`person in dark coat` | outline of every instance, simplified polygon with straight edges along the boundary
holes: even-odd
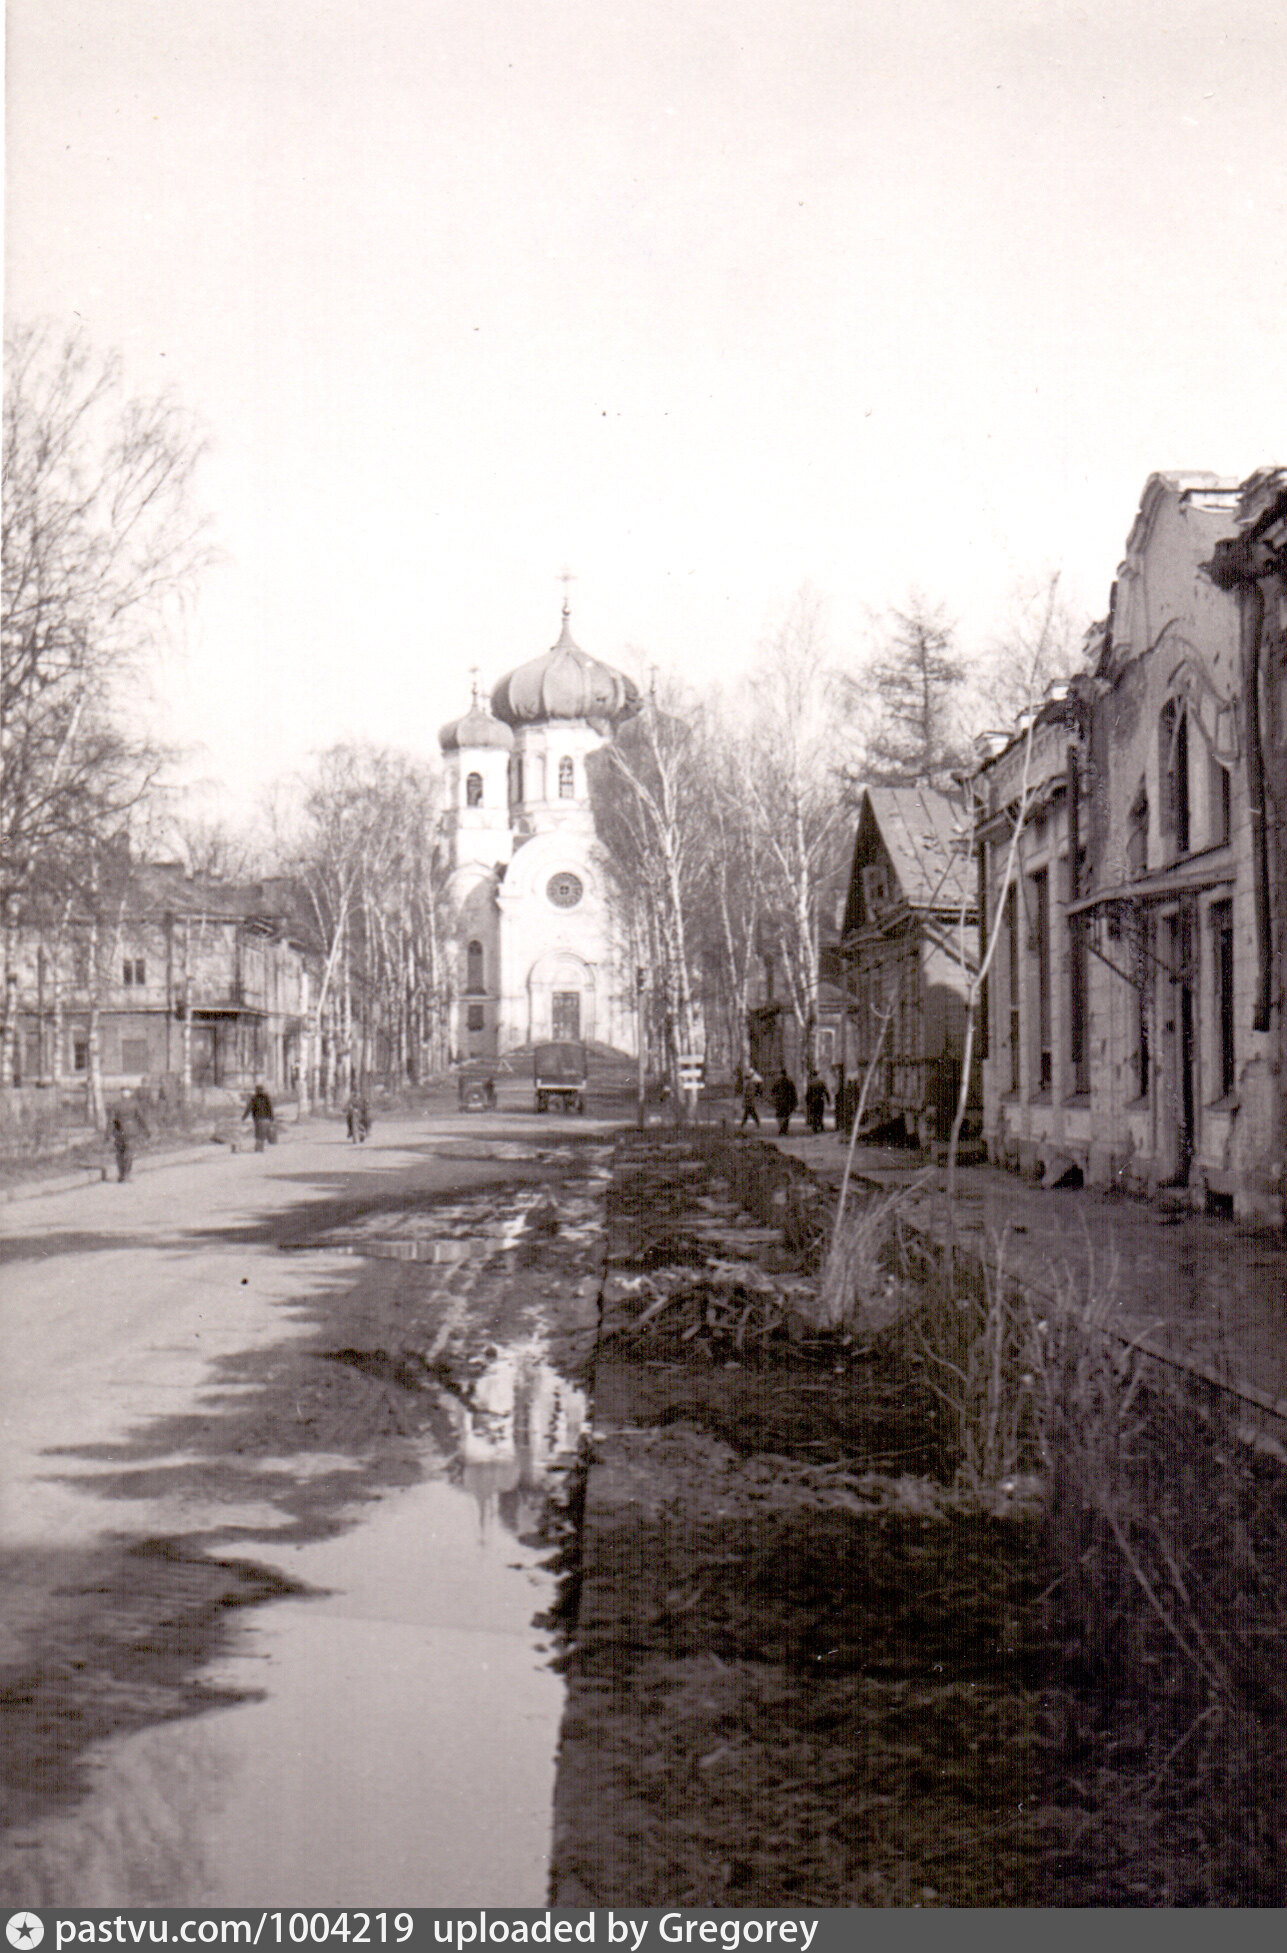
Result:
[[[129,1178],[133,1161],[133,1143],[129,1124],[123,1111],[117,1110],[111,1118],[110,1136],[115,1156],[119,1183],[123,1183]]]
[[[805,1106],[808,1128],[811,1133],[820,1134],[825,1130],[825,1116],[830,1097],[825,1081],[816,1071],[809,1074],[805,1095]]]
[[[799,1101],[796,1087],[786,1071],[782,1069],[774,1080],[771,1094],[781,1137],[789,1134],[790,1118]]]
[[[256,1083],[243,1112],[243,1123],[247,1118],[252,1119],[255,1137],[255,1152],[261,1153],[270,1139],[274,1116],[272,1102],[262,1083]]]

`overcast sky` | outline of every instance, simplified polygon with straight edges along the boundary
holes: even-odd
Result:
[[[212,435],[200,487],[224,554],[157,686],[166,731],[203,749],[188,770],[222,780],[239,801],[321,745],[355,734],[435,754],[437,725],[467,703],[470,665],[490,683],[557,636],[561,568],[572,567],[575,636],[597,656],[654,660],[703,678],[744,668],[773,614],[807,578],[826,599],[836,656],[860,656],[870,615],[918,588],[948,606],[975,654],[1001,624],[1014,580],[1059,566],[1086,614],[1101,614],[1144,479],[1152,469],[1207,468],[1237,476],[1287,455],[1283,358],[1287,20],[1280,5],[1157,0],[622,0],[8,0],[7,307],[12,318],[79,316],[96,344],[123,349],[135,389],[175,388]]]

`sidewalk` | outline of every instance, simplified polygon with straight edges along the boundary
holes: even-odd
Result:
[[[1078,1294],[1108,1290],[1116,1298],[1118,1327],[1160,1356],[1229,1383],[1248,1401],[1287,1417],[1287,1238],[1229,1220],[1085,1189],[1047,1191],[995,1166],[977,1165],[958,1169],[957,1237],[976,1252],[992,1252],[1003,1239],[1005,1263],[1033,1293],[1056,1301],[1060,1277],[1071,1277]],[[913,1222],[941,1237],[945,1231],[944,1168],[930,1167],[895,1149],[859,1145],[855,1152],[854,1175],[870,1190],[890,1191],[925,1181],[908,1197]],[[840,1186],[846,1151],[834,1132],[819,1136],[766,1136],[832,1186]]]
[[[81,1187],[117,1180],[116,1165],[110,1144],[104,1137],[97,1158],[60,1171],[38,1172],[26,1177],[0,1180],[0,1205],[71,1191]],[[163,1168],[232,1156],[232,1152],[253,1147],[253,1137],[248,1129],[208,1136],[202,1141],[188,1139],[133,1153],[132,1177]],[[283,1137],[299,1129],[292,1112],[282,1126]],[[314,1114],[304,1124],[317,1123]]]

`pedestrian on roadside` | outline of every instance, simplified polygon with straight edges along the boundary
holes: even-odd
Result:
[[[243,1123],[248,1118],[253,1121],[256,1153],[262,1153],[272,1137],[274,1114],[272,1102],[262,1083],[257,1082],[246,1104],[243,1114]]]
[[[345,1109],[347,1135],[350,1143],[358,1143],[364,1136],[362,1129],[362,1101],[357,1091],[352,1090],[346,1102]]]
[[[759,1128],[760,1122],[757,1106],[757,1099],[761,1081],[752,1066],[744,1073],[739,1073],[742,1104],[741,1130],[751,1121]]]
[[[783,1068],[775,1078],[771,1096],[778,1122],[780,1136],[788,1136],[790,1119],[799,1102],[797,1087]]]
[[[111,1117],[110,1136],[116,1160],[118,1183],[123,1183],[129,1178],[133,1161],[132,1137],[124,1111],[119,1109]]]
[[[806,1086],[805,1106],[808,1129],[811,1133],[820,1134],[825,1131],[825,1116],[830,1097],[825,1081],[818,1072],[811,1072]]]

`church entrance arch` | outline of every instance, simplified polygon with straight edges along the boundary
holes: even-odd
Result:
[[[530,1041],[591,1041],[595,1036],[596,983],[594,967],[579,956],[564,950],[542,956],[532,966],[528,980]]]

